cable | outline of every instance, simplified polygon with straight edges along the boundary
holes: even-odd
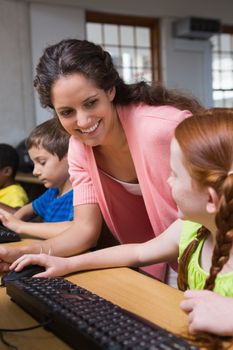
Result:
[[[7,341],[4,337],[4,332],[12,332],[10,333],[17,332],[22,332],[36,329],[42,327],[47,326],[51,321],[52,320],[48,320],[40,324],[33,326],[25,328],[11,329],[4,328],[0,328],[0,339],[2,342],[4,344],[12,350],[18,350],[18,347],[14,345]]]
[[[3,344],[4,344],[8,347],[13,350],[18,350],[18,348],[6,340],[5,339],[3,334],[0,330],[0,338]]]
[[[22,332],[31,330],[46,326],[47,325],[52,321],[50,320],[48,321],[47,321],[43,323],[39,324],[35,326],[33,326],[26,328],[10,329],[0,328],[0,332]]]

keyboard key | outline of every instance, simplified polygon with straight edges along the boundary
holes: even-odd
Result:
[[[0,243],[15,242],[19,241],[21,240],[19,234],[1,225],[0,226]]]
[[[198,348],[190,344],[181,338],[158,326],[94,294],[89,291],[70,282],[62,278],[23,278],[16,281],[12,281],[7,284],[7,293],[14,301],[35,318],[41,322],[48,320],[52,321],[45,326],[70,345],[73,349],[92,350],[156,350],[197,350]]]

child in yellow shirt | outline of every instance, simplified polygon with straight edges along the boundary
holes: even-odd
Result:
[[[17,152],[13,146],[7,144],[1,143],[0,146],[0,207],[5,209],[9,209],[13,208],[16,209],[21,207],[25,205],[28,201],[28,197],[25,191],[22,186],[15,181],[15,176],[18,168],[19,162],[19,157]]]

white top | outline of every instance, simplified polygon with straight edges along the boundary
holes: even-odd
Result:
[[[103,173],[110,178],[115,181],[122,185],[125,189],[128,192],[134,195],[137,195],[142,196],[141,188],[140,187],[139,183],[130,183],[119,180],[113,177],[107,173],[101,170],[102,174]]]

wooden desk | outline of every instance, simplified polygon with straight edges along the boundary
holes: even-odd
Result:
[[[31,173],[27,173],[17,172],[16,177],[16,181],[21,182],[29,183],[34,184],[38,184],[43,185],[43,183],[36,177],[32,174]]]
[[[45,188],[42,182],[36,177],[31,173],[26,173],[18,172],[16,175],[16,182],[19,182],[23,187],[27,193],[29,198],[30,203],[32,201],[39,196],[45,191]]]
[[[187,319],[185,314],[180,310],[179,306],[183,293],[179,291],[142,274],[128,268],[117,268],[84,272],[70,276],[67,279],[117,304],[122,307],[139,315],[175,333],[180,334],[187,335]],[[39,329],[22,333],[5,333],[5,338],[12,343],[18,346],[19,350],[39,350],[43,349],[58,350],[67,350],[71,348],[51,333],[40,327]],[[22,309],[12,302],[5,292],[5,288],[0,288],[0,328],[17,328],[29,327],[38,323],[26,313]],[[12,243],[8,245],[26,244],[35,240],[28,239],[18,243]],[[9,350],[1,342],[0,344],[0,350]]]
[[[105,298],[158,324],[172,331],[179,333],[185,331],[187,325],[186,321],[186,317],[179,308],[179,303],[182,297],[182,293],[153,279],[127,268],[118,268],[116,269],[110,269],[81,273],[69,277],[68,279],[73,282],[96,293]],[[19,333],[5,333],[5,339],[16,345],[21,350],[39,350],[43,349],[58,350],[66,350],[71,348],[51,333],[40,328],[36,330]],[[14,303],[10,299],[5,292],[5,288],[0,288],[0,328],[19,328],[28,327],[38,323]],[[3,350],[8,350],[2,343],[0,347]]]

